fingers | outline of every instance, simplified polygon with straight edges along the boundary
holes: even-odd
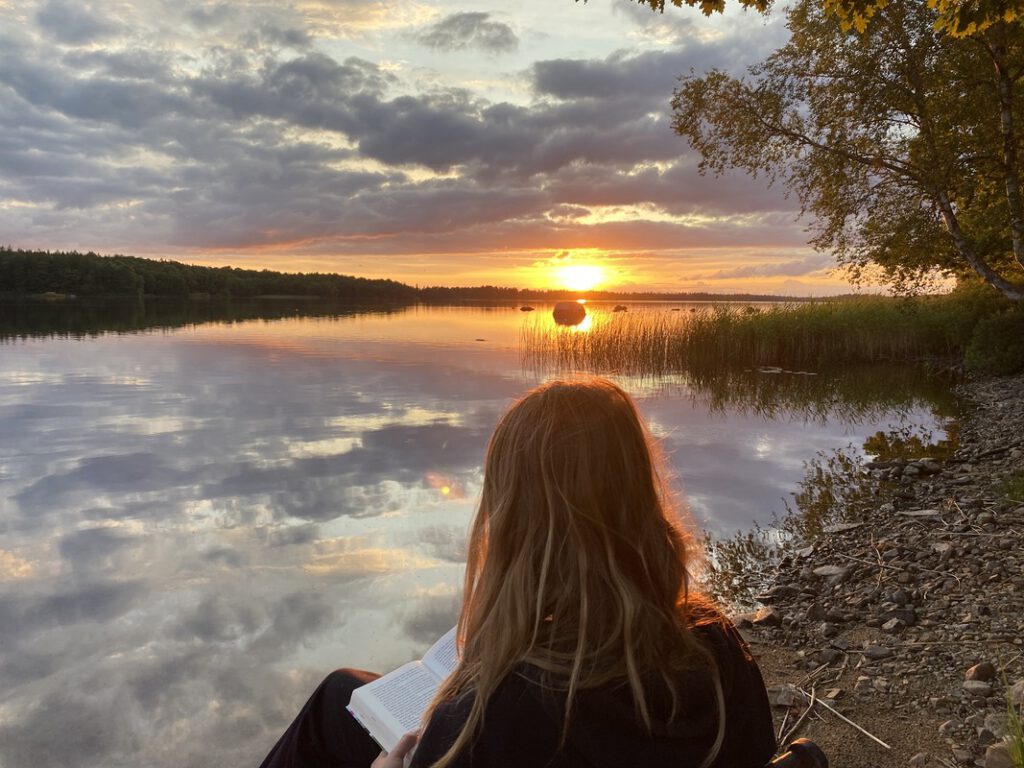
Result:
[[[391,752],[391,755],[404,759],[412,750],[418,742],[419,732],[413,732],[404,735]]]

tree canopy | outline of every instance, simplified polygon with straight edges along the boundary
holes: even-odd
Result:
[[[1002,22],[1015,22],[1024,19],[1024,0],[927,0],[927,5],[935,13],[933,22],[935,31],[957,37],[974,35]],[[913,4],[916,0],[821,0],[821,6],[826,12],[835,16],[844,30],[854,29],[861,32],[865,31],[870,20],[881,12],[899,14],[901,5]],[[725,0],[668,0],[676,8],[685,5],[698,8],[706,15],[725,11]],[[743,8],[753,8],[762,13],[767,12],[772,4],[772,0],[737,0]],[[664,12],[665,0],[636,0],[641,4],[648,5],[652,10]]]
[[[702,155],[701,170],[717,173],[733,167],[784,181],[800,201],[816,247],[830,251],[855,270],[878,264],[895,284],[910,284],[936,269],[951,275],[974,273],[1014,301],[1024,300],[1024,224],[1019,165],[1019,131],[1024,109],[1015,92],[1024,75],[1024,30],[1020,25],[998,22],[966,38],[936,32],[943,12],[924,0],[898,0],[874,16],[861,33],[853,33],[818,0],[801,0],[787,11],[791,41],[739,79],[719,70],[683,78],[673,100],[674,126]]]

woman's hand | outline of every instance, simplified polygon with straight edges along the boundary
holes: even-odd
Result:
[[[403,768],[406,756],[410,753],[417,744],[419,736],[418,732],[412,732],[404,735],[391,752],[382,752],[372,763],[371,768]]]

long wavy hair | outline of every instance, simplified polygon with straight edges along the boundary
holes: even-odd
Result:
[[[526,662],[565,694],[564,745],[577,692],[616,681],[629,681],[639,720],[650,730],[653,723],[645,683],[660,676],[672,696],[673,718],[685,692],[678,689],[682,671],[698,669],[710,671],[717,700],[718,734],[701,768],[714,762],[724,735],[724,705],[720,678],[714,658],[690,631],[704,600],[690,589],[691,538],[658,470],[660,456],[628,394],[608,380],[590,378],[551,381],[530,391],[504,413],[490,439],[485,464],[482,497],[470,531],[463,603],[457,627],[462,659],[437,694],[433,705],[469,694],[474,698],[467,720],[455,742],[432,768],[445,768],[473,742],[490,698],[504,678]]]

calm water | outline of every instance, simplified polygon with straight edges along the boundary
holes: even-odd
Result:
[[[334,317],[305,317],[175,326],[198,317],[155,320],[161,329],[127,334],[101,333],[100,328],[138,328],[148,322],[79,316],[66,308],[4,314],[0,350],[0,766],[200,766],[257,764],[323,674],[340,665],[386,669],[415,656],[454,623],[467,524],[481,483],[481,461],[486,439],[508,401],[551,372],[524,370],[518,346],[521,324],[547,319],[505,308],[432,307]],[[851,393],[822,373],[817,377],[752,372],[732,382],[620,379],[638,398],[701,525],[721,533],[768,520],[803,478],[806,460],[900,425],[937,429],[945,406],[938,395],[897,378],[879,389],[873,372]]]

